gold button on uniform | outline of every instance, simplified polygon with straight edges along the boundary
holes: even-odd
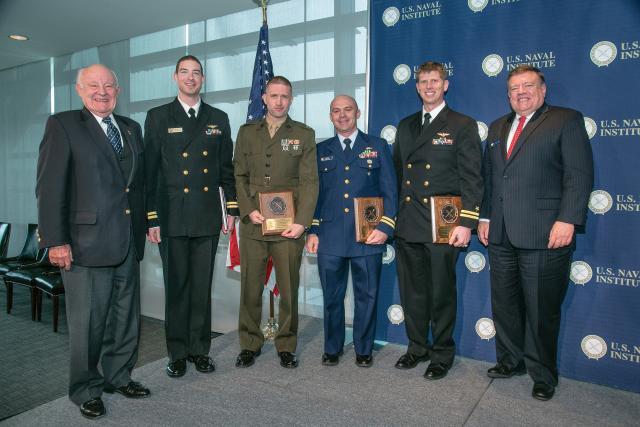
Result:
[[[188,157],[189,154],[187,152],[183,152],[182,155],[184,158]]]
[[[429,186],[429,181],[425,181],[424,184],[425,187]]]
[[[411,181],[410,183],[410,180],[407,180],[406,183],[406,185],[410,185]]]
[[[410,202],[411,201],[411,197],[410,196],[406,196],[405,200],[406,202]]]
[[[184,188],[183,192],[184,190],[184,193],[189,193],[189,188]]]
[[[209,188],[208,190],[208,187],[205,186],[203,189],[204,192],[208,192]]]
[[[427,204],[429,203],[429,199],[428,198],[424,198],[423,201],[426,205]]]
[[[189,171],[188,170],[184,170],[183,173],[185,176],[189,174]]]
[[[207,156],[208,154],[208,150],[207,152],[206,150],[202,152],[203,156]]]
[[[428,171],[431,167],[431,165],[427,163],[425,166],[425,167]]]
[[[206,174],[208,173],[208,169],[206,167],[204,170],[203,168],[203,173]]]
[[[410,162],[408,165],[407,163],[407,168],[410,169],[412,168],[412,164]]]
[[[127,187],[125,190],[126,193],[129,193],[130,189]]]
[[[344,212],[347,213],[349,212],[349,208],[344,208]]]
[[[130,209],[126,209],[125,212],[126,215],[129,215],[131,213]]]
[[[344,180],[345,184],[349,184],[350,182],[350,180],[348,179],[346,179]]]
[[[347,165],[348,166],[345,166],[344,170],[347,171],[351,168]]]
[[[345,193],[344,196],[345,199],[349,198],[349,194],[347,193]]]

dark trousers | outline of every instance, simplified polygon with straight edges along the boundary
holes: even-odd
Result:
[[[69,399],[78,405],[90,399],[101,397],[104,385],[118,387],[128,384],[131,379],[130,375],[137,360],[140,323],[139,265],[132,242],[127,256],[122,264],[112,267],[85,267],[73,264],[69,271],[61,270],[65,289],[65,302],[69,329],[70,361]],[[101,357],[101,372],[97,369]]]
[[[557,344],[560,326],[561,312],[561,305],[566,293],[569,277],[572,247],[549,250],[518,249],[512,245],[505,231],[502,245],[490,244],[489,249],[493,321],[496,329],[496,350],[498,362],[510,367],[514,367],[523,360],[530,375],[535,382],[542,382],[556,386],[558,381],[557,363]]]
[[[342,351],[345,338],[345,316],[344,301],[348,282],[349,264],[351,266],[354,301],[353,335],[355,351],[360,355],[371,355],[375,338],[377,297],[382,263],[382,254],[348,258],[318,253],[318,266],[320,279],[323,291],[324,311],[324,352],[331,354],[336,354]]]
[[[456,276],[455,266],[460,249],[446,244],[420,243],[408,242],[400,238],[396,238],[397,268],[401,301],[404,312],[406,332],[409,340],[408,352],[417,356],[424,356],[429,354],[432,362],[445,364],[451,366],[455,356],[455,344],[453,338],[456,317],[457,303]],[[432,345],[428,341],[429,328],[433,339]]]
[[[160,245],[160,250],[163,268],[165,292],[165,329],[168,354],[171,361],[185,358],[189,355],[209,355],[211,340],[211,289],[214,264],[218,241],[218,236],[188,237],[171,237],[163,236]]]
[[[266,241],[244,238],[240,239],[241,266],[241,297],[239,311],[239,339],[241,349],[256,351],[260,349],[264,342],[264,336],[260,327],[262,316],[262,297],[265,281],[265,272],[268,256],[272,256],[279,293],[279,329],[274,341],[277,352],[294,352],[297,346],[299,272],[305,239],[302,237],[295,240],[291,239],[276,241]]]

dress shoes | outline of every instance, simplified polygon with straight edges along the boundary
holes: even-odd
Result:
[[[450,367],[442,363],[436,363],[432,362],[428,367],[424,375],[425,378],[431,380],[438,380],[444,378],[447,374]]]
[[[555,390],[555,386],[551,385],[541,382],[535,382],[532,391],[532,396],[536,399],[543,401],[548,401],[553,397]]]
[[[102,401],[100,397],[94,398],[85,402],[80,405],[80,411],[82,416],[89,419],[96,419],[100,418],[105,415],[106,411]]]
[[[407,352],[399,358],[395,365],[396,368],[401,369],[411,369],[417,366],[418,362],[425,362],[429,360],[429,354],[422,356],[417,356],[413,354]]]
[[[188,361],[194,364],[197,371],[203,373],[210,373],[215,371],[215,364],[211,358],[205,355],[194,355],[196,356],[188,355]]]
[[[118,393],[128,398],[142,398],[146,397],[150,394],[150,390],[139,383],[134,381],[130,381],[129,383],[123,386],[118,387],[108,386],[104,387],[104,392],[110,394],[114,393]]]
[[[339,357],[344,353],[340,352],[335,354],[323,353],[322,358],[322,365],[327,366],[333,366],[338,365],[339,361]]]
[[[510,378],[513,376],[518,376],[526,374],[526,369],[524,363],[520,362],[515,368],[510,368],[503,364],[499,363],[494,366],[487,371],[487,376],[491,378]]]
[[[246,368],[251,366],[255,363],[255,359],[261,354],[261,350],[253,351],[245,349],[241,351],[237,357],[235,367]]]
[[[372,366],[373,362],[373,360],[372,355],[362,355],[356,354],[355,364],[360,367],[367,368]]]
[[[183,359],[178,359],[174,361],[170,361],[167,365],[166,370],[168,377],[182,377],[186,372],[187,367],[186,364],[186,359],[182,358]]]
[[[285,368],[294,369],[292,368],[297,368],[298,364],[297,355],[296,357],[295,353],[289,352],[278,352],[278,354],[280,358],[280,365]]]

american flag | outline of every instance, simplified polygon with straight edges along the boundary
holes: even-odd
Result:
[[[247,122],[253,122],[261,120],[264,116],[266,112],[262,99],[262,95],[264,91],[266,84],[273,76],[273,68],[269,51],[268,32],[268,26],[265,21],[260,30],[260,34],[255,58],[252,83],[247,116]]]

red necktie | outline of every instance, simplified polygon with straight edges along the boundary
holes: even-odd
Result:
[[[520,116],[518,125],[512,139],[511,144],[510,144],[508,149],[506,158],[509,159],[510,156],[516,144],[525,124],[526,118],[526,116]]]

